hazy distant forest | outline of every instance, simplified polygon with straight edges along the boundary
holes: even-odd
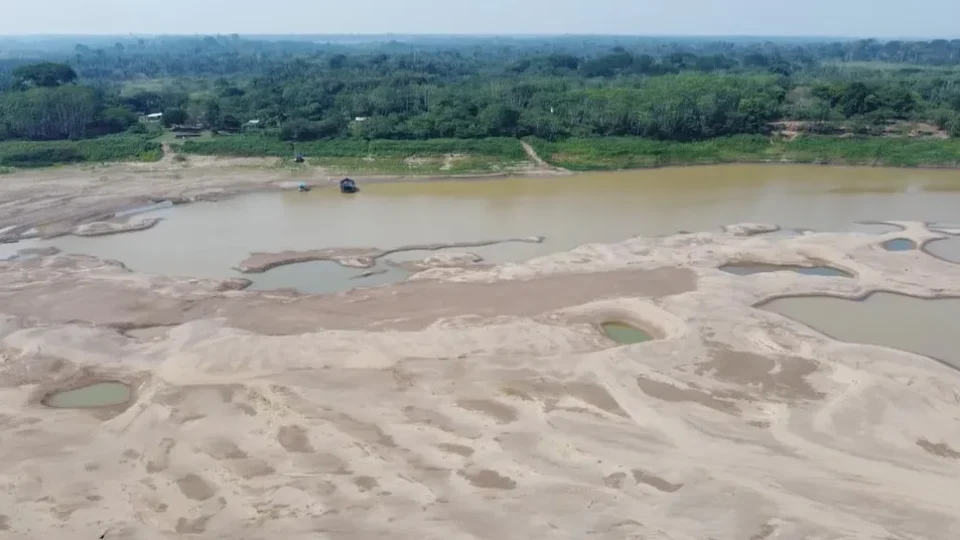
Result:
[[[687,142],[739,135],[767,135],[778,130],[822,135],[893,136],[926,125],[932,137],[960,136],[960,40],[919,42],[862,40],[830,43],[750,40],[733,41],[584,37],[546,38],[430,38],[360,43],[213,36],[102,40],[73,45],[60,39],[22,44],[0,38],[0,141],[50,141],[98,139],[100,150],[86,155],[66,146],[18,146],[40,154],[38,162],[109,159],[113,153],[155,153],[159,146],[148,143],[171,127],[204,130],[223,136],[190,143],[222,153],[249,154],[287,152],[292,143],[337,140],[343,141],[511,138],[527,137],[549,142],[606,137],[637,137],[650,140]],[[24,150],[7,163],[33,160]],[[162,112],[162,122],[146,122],[143,116]]]

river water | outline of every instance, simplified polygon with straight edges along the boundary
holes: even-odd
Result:
[[[955,222],[960,212],[960,173],[951,171],[803,166],[755,165],[681,168],[577,175],[567,177],[366,184],[358,195],[343,195],[334,189],[319,188],[309,192],[260,193],[221,201],[166,208],[152,214],[166,219],[149,231],[92,238],[64,237],[41,243],[73,252],[120,260],[134,270],[171,275],[218,278],[243,276],[230,267],[256,251],[302,250],[327,247],[392,247],[423,243],[491,240],[511,237],[546,236],[544,244],[509,244],[467,249],[493,262],[516,261],[593,242],[618,241],[633,235],[658,235],[714,229],[725,224],[746,221],[774,222],[785,227],[837,231],[872,229],[853,224],[862,220],[910,220]],[[313,262],[277,268],[262,274],[250,274],[256,288],[294,287],[307,292],[323,292],[401,280],[409,273],[380,262],[385,273],[357,280],[364,270],[345,268],[331,262]],[[391,257],[419,260],[430,253],[420,252]]]

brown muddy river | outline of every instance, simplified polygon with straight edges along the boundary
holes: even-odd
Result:
[[[883,228],[856,226],[854,221],[883,220],[955,221],[960,207],[960,171],[757,165],[702,167],[587,174],[555,178],[511,178],[483,181],[468,181],[362,184],[360,194],[346,196],[331,188],[250,195],[212,203],[200,203],[161,210],[153,214],[166,218],[153,229],[141,232],[93,238],[63,237],[39,244],[121,261],[134,270],[171,275],[217,278],[243,276],[230,268],[254,251],[303,250],[328,247],[367,247],[390,248],[409,244],[487,240],[541,235],[546,237],[544,244],[509,244],[467,249],[493,262],[517,261],[593,242],[617,241],[636,234],[655,235],[714,229],[725,224],[746,221],[772,222],[788,228],[841,231],[883,232]],[[277,268],[262,274],[249,274],[256,288],[293,287],[309,292],[323,292],[401,280],[410,272],[378,264],[388,272],[357,280],[364,270],[343,267],[331,262],[312,262]],[[430,253],[420,252],[390,258],[421,259]]]

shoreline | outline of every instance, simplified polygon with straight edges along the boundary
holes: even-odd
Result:
[[[197,202],[211,202],[257,193],[292,191],[303,181],[315,189],[337,189],[336,180],[319,165],[305,170],[310,174],[294,177],[286,170],[250,165],[250,159],[208,157],[193,164],[173,165],[167,162],[133,163],[118,162],[91,167],[87,165],[69,165],[17,171],[0,177],[6,185],[21,183],[24,190],[32,190],[30,201],[40,204],[46,193],[63,191],[60,181],[96,185],[93,196],[101,201],[77,205],[72,202],[83,194],[67,196],[71,206],[65,213],[49,207],[37,209],[34,216],[19,219],[16,213],[0,220],[0,243],[10,243],[33,238],[48,239],[82,232],[80,228],[95,222],[105,222],[112,227],[101,234],[118,234],[138,229],[131,222],[135,217],[125,218],[124,213],[158,204],[169,203],[175,206]],[[654,167],[593,171],[536,168],[499,173],[406,175],[349,175],[361,184],[456,182],[478,182],[520,178],[544,178],[614,174],[660,170],[715,167],[787,167],[849,169],[955,171],[960,167],[902,167],[898,166],[814,163],[766,160],[713,163],[670,164]],[[142,179],[143,184],[129,184]],[[4,202],[0,192],[0,205]]]
[[[307,157],[307,168],[325,168],[324,160],[336,170],[338,161],[343,176],[372,178],[406,176],[433,178],[477,178],[507,176],[514,174],[557,174],[729,164],[760,164],[775,163],[841,166],[938,169],[960,169],[960,139],[928,136],[893,136],[887,135],[847,136],[804,134],[789,136],[777,132],[768,135],[740,134],[684,142],[624,136],[572,138],[550,141],[533,137],[509,138],[397,140],[392,139],[372,140],[406,148],[397,153],[344,155],[325,155],[322,150],[324,141],[316,141],[319,153]],[[101,166],[115,164],[152,164],[185,165],[194,160],[259,161],[281,167],[293,165],[288,158],[269,152],[256,153],[211,147],[212,153],[204,153],[202,147],[185,151],[178,145],[161,142],[159,159],[138,160],[132,154],[129,159],[112,162],[92,161],[53,164],[21,168],[10,166],[0,168],[0,175],[63,167]],[[502,144],[506,141],[513,141],[522,159],[504,149],[466,150],[461,153],[441,153],[423,148],[419,143],[456,142],[481,148],[488,142]],[[451,159],[477,157],[476,170],[469,168],[450,174],[442,172]],[[397,170],[396,166],[416,169],[414,162],[437,160],[441,163],[446,157],[448,162],[445,166],[409,175]],[[385,166],[363,169],[358,175],[349,171],[357,170],[356,161],[367,161],[373,164],[382,159]],[[9,141],[37,146],[73,144],[69,141]],[[525,162],[528,169],[510,170],[511,159],[514,164]],[[631,166],[617,167],[616,161],[631,161]],[[98,139],[84,139],[75,143],[88,145]],[[580,164],[573,167],[563,165],[564,160]]]

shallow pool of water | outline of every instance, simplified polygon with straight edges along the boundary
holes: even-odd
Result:
[[[805,275],[829,277],[853,277],[850,273],[844,271],[836,268],[825,266],[819,266],[807,267],[792,265],[750,264],[732,264],[721,266],[719,269],[725,272],[738,275],[751,275],[761,273],[765,273],[783,271],[793,272]]]
[[[798,321],[836,339],[843,341],[876,345],[899,349],[938,359],[960,369],[960,338],[957,333],[957,322],[960,318],[960,299],[944,299],[926,300],[903,295],[878,292],[861,301],[857,301],[823,296],[780,298],[765,304],[760,307]]]
[[[934,255],[948,261],[960,264],[960,236],[956,236],[945,239],[932,241],[924,246],[925,250]]]
[[[617,343],[625,345],[646,342],[654,338],[645,331],[625,323],[617,322],[606,322],[600,325],[605,335]]]
[[[17,254],[17,251],[27,244],[24,242],[20,242],[18,243],[0,243],[0,261],[5,260],[11,258]]]
[[[44,403],[50,407],[63,408],[99,408],[125,404],[129,401],[132,395],[131,389],[126,385],[119,382],[111,381],[109,382],[100,382],[70,390],[51,394],[44,399]]]
[[[898,238],[883,242],[882,247],[888,251],[908,251],[917,249],[917,244],[913,240],[902,238]]]
[[[239,276],[231,267],[255,251],[303,250],[326,247],[370,247],[389,248],[411,244],[484,240],[543,235],[543,244],[506,244],[468,250],[496,263],[520,260],[572,248],[585,243],[619,241],[634,235],[665,235],[680,230],[712,230],[723,224],[746,221],[777,223],[783,227],[839,231],[861,228],[889,230],[891,226],[850,225],[857,221],[891,219],[947,222],[960,206],[956,175],[948,171],[800,166],[717,166],[587,174],[555,178],[509,178],[497,180],[367,184],[358,195],[345,197],[333,189],[316,189],[309,192],[262,193],[215,202],[176,206],[148,214],[167,218],[150,231],[99,237],[63,237],[46,242],[68,251],[119,260],[135,270],[171,275],[218,278]],[[249,275],[257,288],[294,287],[309,291],[327,291],[363,285],[365,280],[349,279],[360,273],[319,264]],[[390,279],[402,279],[402,274],[390,274]]]

